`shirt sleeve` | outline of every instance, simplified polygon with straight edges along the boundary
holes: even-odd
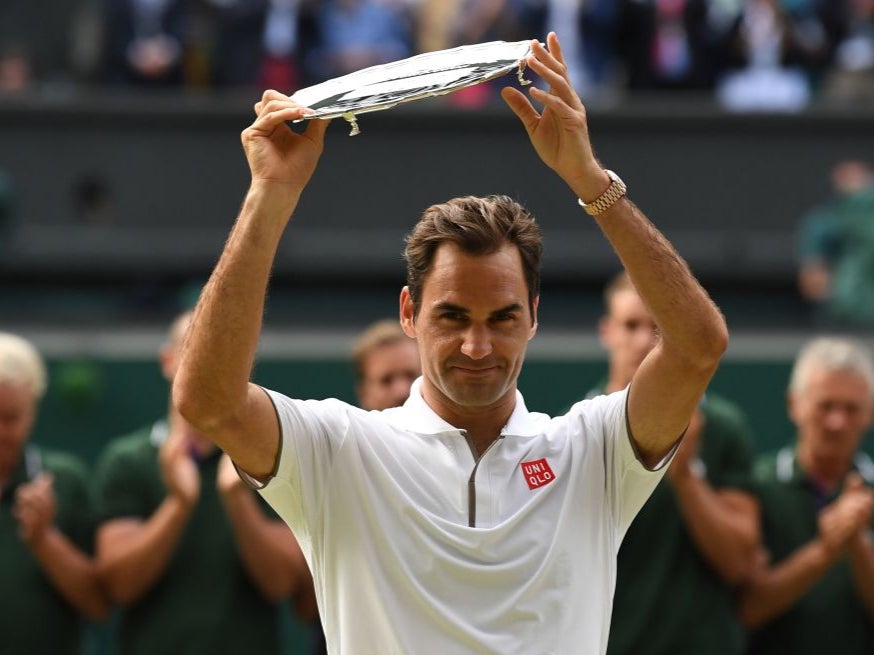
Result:
[[[313,524],[318,521],[322,510],[324,493],[328,485],[335,456],[342,447],[349,433],[349,414],[353,407],[336,399],[320,400],[295,400],[275,391],[265,390],[273,403],[280,426],[282,441],[274,475],[257,491],[292,529],[299,540],[308,540]]]
[[[627,418],[627,408],[628,386],[624,390],[593,399],[593,412],[601,426],[603,437],[604,460],[606,473],[606,491],[614,518],[617,534],[617,543],[620,543],[632,521],[659,483],[676,451],[680,440],[655,468],[649,469],[642,463],[630,433]]]

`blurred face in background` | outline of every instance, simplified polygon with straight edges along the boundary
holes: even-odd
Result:
[[[800,461],[807,473],[837,479],[846,473],[865,433],[872,421],[872,392],[865,378],[857,372],[813,367],[807,374],[800,389],[789,393],[789,416],[798,429],[798,452]]]
[[[619,373],[628,382],[657,341],[657,327],[641,298],[633,288],[624,288],[613,293],[608,302],[608,314],[601,319],[599,326],[601,342],[609,354],[611,372]]]
[[[360,407],[367,410],[381,410],[402,405],[409,395],[411,383],[420,375],[420,363],[418,349],[414,340],[404,339],[378,346],[369,352],[363,361],[363,375],[356,388]]]
[[[19,461],[22,449],[29,437],[36,418],[37,400],[30,385],[0,382],[0,482],[6,481],[9,477]]]

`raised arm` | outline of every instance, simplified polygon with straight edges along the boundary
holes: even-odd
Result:
[[[631,433],[645,464],[654,466],[667,454],[687,425],[727,345],[727,328],[722,315],[669,242],[630,200],[624,197],[595,218],[628,272],[636,289],[652,314],[661,334],[660,341],[638,369],[632,381],[628,409]],[[569,81],[559,42],[553,32],[547,38],[548,49],[534,40],[528,66],[551,86],[547,92],[532,86],[530,93],[533,99],[544,105],[542,111],[537,111],[525,95],[513,88],[503,89],[503,98],[520,119],[541,159],[563,179],[583,202],[593,202],[610,186],[611,180],[594,155],[589,139],[585,108]]]
[[[259,339],[266,287],[278,243],[302,192],[314,171],[322,151],[327,121],[313,119],[303,134],[294,133],[285,122],[304,116],[309,111],[275,91],[267,91],[255,108],[257,119],[242,134],[242,141],[251,172],[252,181],[238,218],[219,261],[200,298],[183,348],[181,362],[173,384],[173,401],[185,418],[229,454],[240,467],[255,477],[266,478],[273,470],[279,446],[279,427],[275,412],[266,394],[249,380]]]

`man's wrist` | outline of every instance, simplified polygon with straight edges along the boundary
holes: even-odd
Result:
[[[627,187],[621,178],[614,172],[610,170],[603,170],[604,174],[609,178],[609,184],[601,194],[587,202],[581,195],[578,201],[581,207],[591,216],[596,217],[606,212],[624,197],[627,192]]]
[[[40,551],[43,550],[48,541],[51,531],[55,529],[53,525],[47,525],[36,530],[24,540],[28,547],[34,555],[39,555]]]
[[[606,170],[597,164],[591,169],[570,185],[572,190],[583,203],[589,203],[593,202],[607,190],[611,184],[612,180]]]
[[[252,207],[274,209],[278,210],[287,215],[294,209],[299,200],[302,190],[295,185],[267,180],[261,180],[253,179],[248,190],[244,203],[244,207]]]

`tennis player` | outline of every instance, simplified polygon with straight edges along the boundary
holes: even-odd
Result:
[[[423,371],[402,408],[368,412],[336,400],[296,400],[250,383],[268,278],[278,243],[322,152],[326,123],[314,119],[302,135],[285,126],[310,110],[271,90],[255,106],[256,120],[241,136],[253,178],[237,222],[198,305],[174,387],[174,400],[184,416],[225,450],[293,530],[311,567],[329,652],[345,654],[550,653],[604,653],[607,640],[618,549],[627,527],[660,478],[727,344],[727,329],[721,314],[668,241],[629,200],[619,175],[606,171],[592,153],[583,103],[571,87],[557,37],[550,33],[546,47],[534,40],[527,65],[549,85],[548,90],[503,90],[503,98],[520,119],[537,153],[569,186],[569,220],[595,220],[616,251],[657,324],[662,335],[625,390],[575,404],[567,414],[554,418],[528,411],[516,386],[527,344],[537,330],[541,243],[538,225],[522,207],[505,196],[457,198],[428,208],[407,238],[408,283],[400,293],[400,323],[418,343]]]

